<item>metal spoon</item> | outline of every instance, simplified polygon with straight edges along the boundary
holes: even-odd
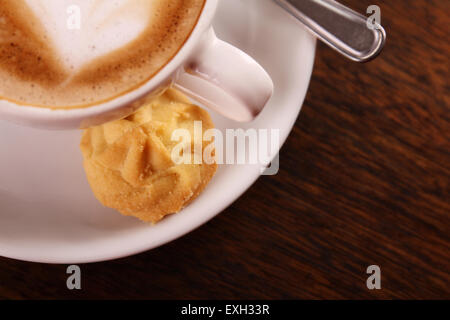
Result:
[[[366,62],[376,57],[381,51],[384,45],[386,39],[386,35],[385,31],[381,25],[375,24],[372,29],[368,27],[367,22],[368,18],[333,0],[273,0],[278,4],[285,9],[302,23],[321,40],[343,55],[354,61],[361,62]]]

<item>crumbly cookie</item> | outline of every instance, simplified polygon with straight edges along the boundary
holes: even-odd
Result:
[[[204,150],[210,142],[194,141],[194,121],[201,121],[203,134],[206,130],[215,128],[208,113],[199,107],[191,104],[187,98],[174,89],[169,89],[162,95],[152,100],[129,117],[85,130],[80,145],[84,159],[84,168],[91,187],[97,199],[104,205],[115,209],[127,216],[134,216],[144,221],[155,223],[169,214],[178,212],[201,193],[216,172],[217,163],[208,164],[204,161],[200,164],[176,164],[172,156],[172,149],[180,147],[180,141],[172,141],[172,134],[175,129],[187,129],[191,136],[190,147],[183,151],[191,152],[192,160],[195,150]],[[195,148],[196,144],[202,144],[201,148]]]

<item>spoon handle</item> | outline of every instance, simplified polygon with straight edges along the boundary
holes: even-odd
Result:
[[[385,31],[381,25],[375,24],[373,28],[369,28],[367,22],[368,18],[333,0],[274,0],[280,5],[301,22],[320,39],[334,49],[350,59],[359,62],[366,62],[376,57],[381,51],[384,45],[386,39],[386,35]]]

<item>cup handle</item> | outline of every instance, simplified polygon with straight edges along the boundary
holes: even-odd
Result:
[[[253,120],[262,110],[273,93],[273,82],[268,74],[255,60],[239,49],[217,38],[212,27],[208,32],[197,50],[191,58],[180,71],[175,80],[174,86],[191,98],[211,109],[233,120],[244,122]]]

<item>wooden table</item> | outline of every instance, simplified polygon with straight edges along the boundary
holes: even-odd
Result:
[[[238,299],[327,298],[450,298],[450,122],[449,67],[450,44],[449,27],[450,0],[347,0],[343,2],[362,12],[371,4],[377,3],[382,9],[382,22],[388,32],[388,41],[384,52],[377,60],[365,65],[349,62],[323,45],[319,45],[315,69],[307,99],[294,129],[280,155],[281,169],[279,175],[262,177],[252,188],[227,210],[207,224],[183,238],[157,249],[132,257],[111,262],[83,265],[83,290],[75,293],[66,289],[66,266],[34,264],[0,258],[0,298],[181,298],[190,299],[229,298]],[[381,290],[368,290],[366,286],[366,268],[370,265],[381,266]]]

